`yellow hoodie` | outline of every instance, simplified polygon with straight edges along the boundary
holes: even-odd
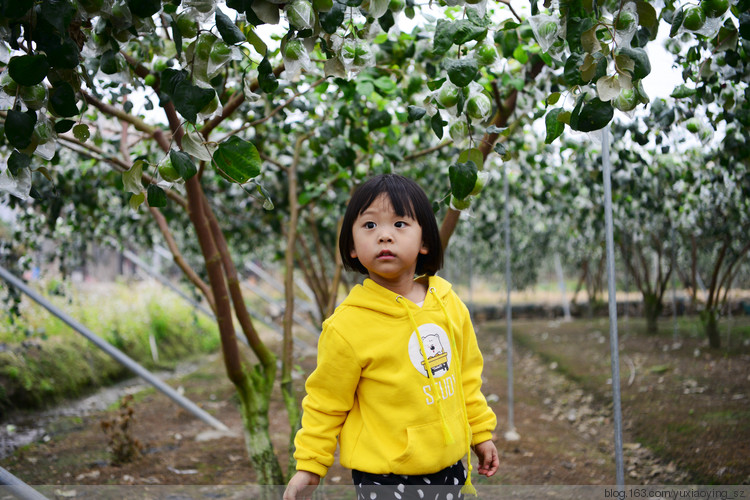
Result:
[[[334,459],[337,437],[340,443],[340,462],[345,467],[375,474],[421,475],[438,472],[461,459],[471,445],[489,440],[496,425],[496,418],[481,392],[482,359],[468,311],[446,280],[432,275],[429,279],[429,291],[421,307],[366,278],[364,285],[357,285],[329,319],[325,320],[319,341],[317,367],[307,379],[303,408],[302,427],[295,437],[297,468],[325,476]],[[423,354],[427,354],[433,377],[428,377]],[[414,332],[417,325],[422,342]]]

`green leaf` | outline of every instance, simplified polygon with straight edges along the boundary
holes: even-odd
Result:
[[[174,41],[176,54],[178,58],[181,57],[183,46],[182,34],[180,30],[175,16],[173,16],[170,25],[172,31],[173,41]]]
[[[344,22],[346,10],[345,5],[334,0],[333,6],[327,13],[320,12],[319,17],[321,26],[326,33],[335,34],[339,26]]]
[[[408,121],[411,123],[421,119],[426,113],[426,109],[421,107],[411,105],[407,107],[408,113]]]
[[[63,119],[56,122],[54,126],[55,133],[61,134],[66,132],[70,130],[74,126],[76,122],[73,120],[67,119]]]
[[[42,82],[47,75],[50,68],[46,55],[42,54],[32,55],[16,56],[11,58],[8,67],[9,74],[12,79],[19,84],[25,86],[32,86]]]
[[[82,124],[75,125],[72,130],[73,130],[73,136],[81,142],[86,142],[90,136],[90,133],[88,125],[80,123]]]
[[[142,18],[149,18],[161,10],[161,0],[127,0],[128,8],[129,6],[131,12],[135,15]]]
[[[177,70],[169,68],[162,71],[161,76],[160,87],[162,91],[171,97],[174,93],[176,87],[180,82],[184,81],[188,78],[189,74],[186,70]]]
[[[648,55],[644,49],[640,48],[634,48],[622,47],[617,52],[618,56],[624,55],[632,59],[635,65],[632,74],[632,78],[636,80],[645,78],[651,71],[651,64]]]
[[[513,52],[513,58],[520,62],[521,64],[525,64],[528,62],[529,58],[528,54],[522,45],[518,45]]]
[[[8,0],[0,4],[4,6],[2,14],[10,19],[17,19],[23,17],[29,9],[34,6],[34,0],[14,0],[12,1]]]
[[[480,170],[482,169],[484,162],[484,156],[482,152],[479,148],[471,148],[460,152],[458,159],[458,163],[462,163],[473,162],[478,168]]]
[[[563,76],[565,83],[572,86],[584,84],[581,74],[581,70],[580,68],[583,63],[585,55],[581,53],[572,53],[565,62]]]
[[[147,195],[148,203],[151,207],[158,208],[167,207],[167,199],[166,194],[163,189],[158,186],[154,184],[150,184],[147,189]]]
[[[689,97],[695,95],[697,92],[697,90],[688,87],[683,84],[678,85],[669,96],[677,99]]]
[[[11,145],[20,150],[24,149],[31,144],[32,136],[37,119],[34,111],[24,112],[8,109],[4,125],[4,130],[6,138]]]
[[[128,170],[122,173],[123,186],[127,191],[136,194],[143,192],[143,186],[141,181],[144,162],[143,160],[136,160]]]
[[[272,67],[266,56],[258,66],[258,80],[261,90],[266,93],[271,93],[275,92],[279,85],[276,76],[274,75]]]
[[[56,41],[45,49],[47,53],[48,61],[51,67],[66,69],[73,69],[77,67],[79,63],[79,50],[75,41],[69,37],[65,37],[61,42],[58,37],[50,37],[50,40]]]
[[[451,187],[451,194],[457,199],[462,200],[466,198],[473,190],[476,183],[478,170],[476,165],[472,160],[465,163],[458,163],[449,167],[449,176]]]
[[[563,112],[563,108],[554,108],[548,112],[545,118],[546,132],[545,144],[551,144],[557,137],[561,136],[565,128],[565,123],[558,120],[558,116]]]
[[[431,127],[438,139],[442,139],[444,131],[444,127],[447,123],[442,118],[438,110],[433,116],[431,120]]]
[[[684,17],[684,6],[679,9],[679,10],[675,12],[674,16],[673,16],[670,30],[669,37],[672,38],[677,34],[682,24]]]
[[[236,136],[232,136],[226,141],[220,144],[213,156],[213,162],[219,173],[225,178],[231,182],[242,184],[259,175],[261,168],[261,161],[259,153],[253,144],[243,140]]]
[[[368,118],[368,127],[370,131],[385,127],[390,125],[392,118],[389,112],[385,110],[379,110],[371,113]]]
[[[455,85],[459,87],[464,87],[473,81],[478,71],[478,62],[472,58],[465,58],[458,60],[446,61],[447,70],[450,81]]]
[[[638,0],[636,3],[636,7],[638,16],[639,24],[648,30],[649,34],[649,39],[653,41],[656,38],[658,30],[659,22],[656,11],[649,1]]]
[[[137,210],[140,205],[145,201],[146,197],[144,193],[142,192],[136,194],[132,194],[129,200],[129,207],[133,210]]]
[[[444,55],[450,49],[453,44],[453,35],[456,29],[456,25],[449,21],[442,19],[438,19],[433,42],[433,53],[436,55]]]
[[[13,151],[8,159],[7,165],[10,172],[15,177],[21,169],[30,167],[31,161],[31,157],[16,150]]]
[[[358,127],[351,127],[349,135],[349,140],[353,143],[358,145],[365,150],[369,150],[369,140],[367,132],[363,129]]]
[[[172,166],[176,169],[178,174],[185,180],[189,179],[197,173],[197,169],[190,156],[186,152],[175,150],[170,150],[169,155]]]
[[[258,36],[254,29],[248,29],[246,37],[248,41],[260,55],[265,56],[267,52],[267,46],[263,40]]]
[[[504,157],[507,153],[507,149],[504,143],[497,142],[494,146],[494,148],[493,148],[496,153],[502,157]]]
[[[552,92],[548,97],[546,101],[547,106],[548,105],[552,105],[556,104],[559,100],[561,96],[561,92]]]
[[[187,120],[191,123],[195,123],[197,119],[197,114],[208,104],[212,101],[215,95],[215,90],[212,88],[203,88],[192,84],[185,80],[177,84],[172,95],[176,110]]]
[[[219,9],[216,9],[215,16],[216,26],[222,38],[227,45],[232,45],[246,41],[246,38],[242,32],[228,16]]]
[[[397,85],[392,79],[387,76],[382,76],[373,81],[374,86],[378,89],[379,92],[383,94],[388,95],[395,93],[398,89]]]
[[[468,20],[459,20],[454,23],[454,27],[452,37],[452,43],[456,45],[462,45],[468,42],[482,38],[487,35],[487,27],[481,27]]]
[[[604,102],[596,98],[588,102],[579,101],[571,115],[570,124],[572,129],[584,132],[589,132],[600,129],[607,125],[612,120],[614,113],[614,109],[610,102]]]
[[[57,33],[61,35],[67,32],[68,26],[71,22],[76,9],[71,2],[64,0],[47,0],[41,3],[41,9],[40,13],[42,18],[53,27],[56,29]]]

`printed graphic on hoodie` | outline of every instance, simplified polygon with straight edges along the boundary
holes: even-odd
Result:
[[[421,351],[417,336],[417,332],[413,332],[408,345],[409,355],[411,361],[417,371],[428,378],[427,368],[431,367],[433,376],[437,379],[446,374],[449,370],[452,357],[450,340],[446,332],[439,326],[435,324],[429,323],[418,327],[428,360],[425,360]]]

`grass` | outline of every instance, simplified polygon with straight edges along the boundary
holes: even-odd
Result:
[[[54,281],[46,286],[48,300],[91,331],[149,369],[171,368],[179,361],[195,354],[213,352],[219,348],[219,337],[214,320],[197,313],[181,299],[157,286],[144,284],[114,284],[87,286],[78,289]],[[106,385],[127,376],[130,372],[45,309],[25,298],[21,305],[21,318],[11,318],[6,314],[0,324],[0,409],[0,415],[9,408],[42,408],[64,397],[76,396],[91,388]],[[158,363],[151,352],[150,335],[157,345]]]
[[[720,325],[723,343],[729,330],[730,345],[717,350],[709,349],[698,318],[679,317],[677,342],[673,342],[673,323],[671,318],[660,321],[659,333],[647,332],[644,319],[636,318],[618,321],[623,417],[627,423],[625,441],[639,441],[668,461],[673,461],[690,474],[691,480],[704,484],[739,484],[750,480],[750,463],[746,459],[750,450],[750,413],[746,406],[746,397],[750,390],[750,379],[747,375],[748,366],[750,317],[725,318]],[[574,381],[601,402],[611,402],[609,335],[607,320],[593,319],[554,324],[548,321],[519,321],[514,323],[514,341],[523,348],[534,351],[547,362],[557,364],[557,371]]]

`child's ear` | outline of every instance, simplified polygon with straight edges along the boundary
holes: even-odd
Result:
[[[429,252],[429,250],[427,246],[423,241],[420,249],[419,252],[421,254],[427,255]]]
[[[354,259],[355,258],[357,258],[357,253],[355,248],[352,248],[350,251],[350,257]]]

